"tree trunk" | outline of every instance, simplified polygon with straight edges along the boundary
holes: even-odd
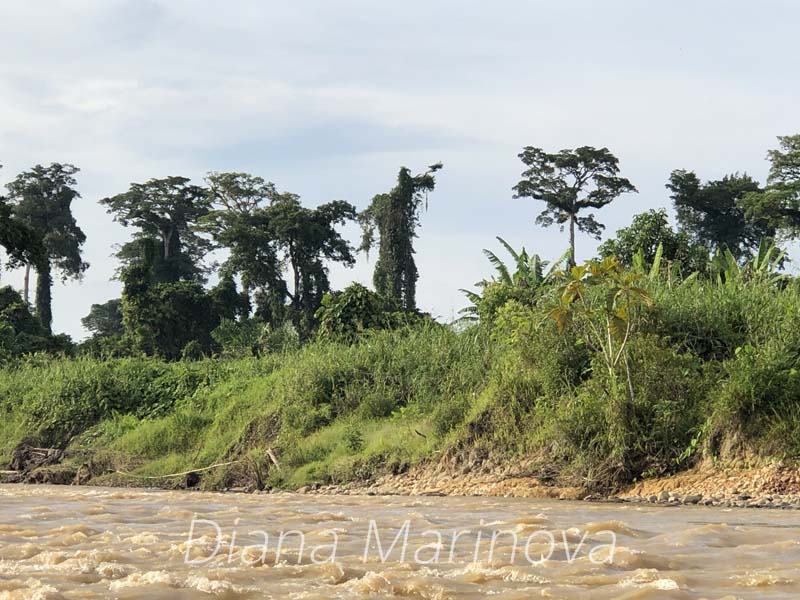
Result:
[[[252,311],[252,304],[251,299],[252,293],[251,289],[249,285],[243,283],[242,286],[243,288],[241,293],[242,303],[242,313],[239,317],[244,320],[249,318]]]
[[[26,263],[25,268],[23,287],[23,298],[26,305],[29,305],[30,279],[31,265]]]
[[[300,272],[295,255],[294,249],[290,249],[289,254],[292,265],[294,292],[292,300],[293,306],[298,309],[299,309],[301,303],[300,300]]]
[[[162,237],[163,243],[163,257],[166,262],[170,257],[170,245],[173,234],[173,230],[168,230],[170,231],[164,233]]]
[[[50,262],[47,259],[37,271],[36,292],[35,302],[36,306],[36,314],[43,327],[48,334],[52,334],[52,301],[51,297],[52,279]]]
[[[575,248],[575,215],[570,215],[570,221],[569,230],[570,236],[569,259],[569,266],[572,267],[576,265]]]

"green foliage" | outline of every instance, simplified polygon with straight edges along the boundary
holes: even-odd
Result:
[[[95,335],[105,337],[120,335],[124,332],[122,321],[121,299],[112,299],[103,304],[93,304],[88,315],[81,319],[81,322],[84,327]]]
[[[180,358],[185,347],[192,341],[200,353],[210,354],[213,348],[211,333],[219,324],[219,317],[215,314],[212,300],[200,284],[193,282],[161,283],[150,286],[139,286],[132,274],[133,281],[126,281],[122,299],[122,309],[125,332],[134,350],[148,355],[160,356],[168,360]]]
[[[618,230],[615,237],[607,240],[598,248],[598,253],[601,258],[616,257],[622,266],[629,268],[633,267],[637,256],[641,256],[642,265],[650,266],[654,263],[659,247],[661,248],[660,260],[669,265],[676,266],[678,271],[687,274],[705,269],[708,258],[708,253],[705,247],[692,244],[686,232],[676,232],[670,226],[665,208],[634,215],[631,225]]]
[[[674,170],[666,186],[671,191],[680,229],[690,237],[692,243],[705,246],[711,252],[728,250],[738,259],[748,256],[758,245],[762,238],[774,238],[776,229],[766,221],[746,212],[740,205],[740,201],[749,194],[761,191],[759,184],[749,176],[736,174],[728,175],[719,180],[702,183],[695,173],[682,170]]]
[[[390,329],[413,323],[422,317],[417,313],[402,311],[396,302],[368,289],[355,282],[340,292],[326,294],[316,315],[319,325],[319,338],[353,342],[362,332],[370,330]]]
[[[36,314],[46,331],[51,332],[52,318],[51,293],[53,268],[64,279],[79,278],[89,266],[81,258],[81,250],[86,238],[72,215],[71,203],[80,196],[75,187],[77,182],[74,176],[80,169],[69,164],[52,163],[48,168],[38,164],[30,170],[20,174],[7,185],[13,206],[14,217],[32,231],[44,247],[44,254],[34,263],[27,262],[27,268],[34,267],[37,272],[36,297]],[[21,234],[24,245],[28,246],[30,242],[29,234],[17,229],[17,235]],[[27,302],[27,288],[24,294]]]
[[[0,456],[7,457],[17,441],[26,436],[43,445],[67,446],[109,469],[134,470],[139,474],[163,475],[239,458],[252,467],[221,468],[204,476],[204,487],[228,487],[250,481],[292,487],[314,482],[340,482],[403,470],[416,463],[448,456],[540,457],[562,481],[606,490],[640,477],[668,473],[692,464],[704,453],[723,458],[735,451],[774,456],[795,455],[800,449],[796,399],[800,391],[800,287],[793,281],[776,285],[767,278],[742,278],[720,284],[700,277],[679,285],[625,270],[611,259],[575,268],[534,304],[510,300],[498,309],[492,324],[483,323],[458,331],[428,322],[398,329],[375,330],[345,342],[322,338],[298,348],[299,337],[258,324],[239,348],[256,345],[259,357],[168,362],[150,358],[52,360],[38,355],[0,371]],[[215,333],[227,357],[238,354],[220,333],[248,323],[224,321]],[[264,339],[272,334],[283,339],[273,346]],[[569,315],[553,314],[554,302]],[[267,449],[277,457],[280,469],[267,456]]]
[[[758,280],[762,280],[772,284],[776,284],[788,280],[788,276],[779,272],[782,268],[786,253],[764,238],[759,245],[757,252],[748,260],[744,264],[740,264],[728,249],[716,253],[708,266],[708,271],[711,278],[720,284],[730,284]]]
[[[514,188],[514,198],[526,197],[545,202],[546,207],[536,219],[536,223],[546,227],[557,223],[562,229],[566,223],[569,228],[570,265],[575,265],[575,228],[598,239],[604,226],[595,219],[592,213],[581,215],[586,209],[601,209],[622,194],[637,191],[628,179],[619,176],[618,159],[606,148],[598,149],[586,146],[550,154],[539,148],[527,146],[519,155],[526,168],[519,183]]]
[[[43,264],[46,254],[46,250],[40,235],[36,231],[14,215],[12,207],[4,196],[0,196],[0,243],[7,256],[7,267],[12,268],[27,265]]]
[[[221,319],[235,320],[240,317],[247,319],[249,308],[245,298],[239,292],[232,276],[225,274],[220,279],[217,285],[208,292],[210,298],[213,306],[214,313]]]
[[[286,285],[283,280],[281,258],[273,226],[270,204],[294,197],[292,195],[279,193],[273,183],[245,173],[209,173],[206,179],[213,203],[211,212],[202,219],[200,228],[211,234],[217,246],[228,249],[229,254],[221,271],[227,276],[238,275],[242,280],[244,300],[249,308],[251,292],[258,291],[263,295],[268,295],[278,308],[272,308],[267,320],[276,322],[282,320],[283,314],[280,308],[286,301]]]
[[[127,192],[100,200],[115,220],[126,226],[137,227],[134,241],[124,245],[117,256],[128,265],[144,262],[157,277],[156,282],[175,282],[183,279],[202,280],[205,269],[203,265],[204,256],[210,248],[210,243],[195,232],[198,221],[210,211],[210,200],[204,188],[190,184],[188,178],[175,176],[158,179],[153,179],[141,184],[133,182]],[[140,240],[151,240],[147,244],[143,252]]]
[[[291,310],[290,319],[305,338],[314,328],[316,324],[314,316],[325,294],[330,291],[326,261],[339,263],[351,268],[355,262],[352,246],[341,235],[336,228],[356,218],[355,207],[344,201],[332,201],[311,209],[302,206],[297,196],[285,194],[269,207],[269,218],[276,245],[290,271],[293,284],[291,293],[285,284],[280,290],[289,298]],[[272,325],[281,324],[273,320]]]
[[[250,318],[239,321],[223,318],[218,327],[211,332],[212,338],[221,349],[222,357],[243,357],[258,354],[259,343],[266,324],[258,318]]]
[[[535,254],[530,256],[524,248],[518,253],[504,239],[497,237],[499,241],[511,256],[514,262],[514,272],[494,253],[487,249],[483,251],[496,270],[496,275],[477,283],[480,293],[468,290],[461,290],[473,304],[460,311],[466,320],[480,320],[491,322],[500,308],[512,300],[525,304],[534,304],[541,296],[551,282],[555,272],[567,255],[557,262],[545,273],[548,263]]]
[[[789,239],[797,239],[800,235],[800,134],[796,135],[778,137],[780,149],[770,150],[768,154],[771,164],[767,187],[763,190],[752,190],[741,198],[740,205],[749,219],[762,221]]]
[[[355,453],[361,452],[364,448],[365,443],[364,438],[360,430],[356,424],[350,424],[345,430],[344,435],[344,439],[347,449]]]
[[[0,360],[7,361],[18,356],[50,349],[52,345],[52,341],[40,321],[31,314],[28,307],[19,294],[9,286],[0,288]]]
[[[299,332],[295,326],[289,321],[287,321],[276,327],[266,323],[262,330],[258,340],[259,347],[263,352],[280,353],[286,353],[300,348],[301,344],[301,337]]]
[[[396,302],[407,311],[416,311],[416,285],[418,273],[414,258],[413,240],[420,223],[419,213],[424,200],[427,209],[427,194],[435,188],[435,174],[443,165],[438,163],[430,166],[426,172],[415,176],[405,166],[400,169],[396,186],[388,193],[375,195],[368,208],[359,215],[363,231],[361,249],[368,252],[375,244],[375,236],[377,230],[379,249],[373,279],[374,287],[379,294]]]

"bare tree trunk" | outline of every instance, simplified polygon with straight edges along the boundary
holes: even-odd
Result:
[[[575,248],[575,216],[570,214],[570,224],[569,228],[570,234],[570,243],[569,266],[571,267],[576,265]]]
[[[25,304],[29,305],[30,278],[31,265],[26,263],[25,268],[23,287],[23,296]]]

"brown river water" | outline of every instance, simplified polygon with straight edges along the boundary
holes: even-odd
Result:
[[[800,598],[800,512],[792,511],[594,504],[502,498],[334,496],[279,494],[224,494],[104,488],[0,485],[0,599],[113,598],[292,598],[313,599],[404,598],[441,599],[454,598],[729,599]]]

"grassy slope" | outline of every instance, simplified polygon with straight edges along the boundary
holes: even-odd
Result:
[[[141,475],[163,475],[233,460],[238,463],[204,472],[203,485],[214,489],[243,483],[295,487],[312,482],[341,482],[404,470],[416,463],[460,452],[512,462],[519,456],[537,456],[563,479],[592,488],[604,488],[685,468],[703,452],[714,457],[748,450],[764,456],[797,456],[800,451],[800,294],[795,286],[779,291],[763,285],[704,286],[698,283],[673,290],[654,283],[655,308],[647,314],[629,350],[636,398],[624,416],[609,409],[607,384],[593,354],[577,335],[558,335],[546,318],[546,311],[510,303],[502,309],[493,328],[473,328],[458,334],[445,326],[377,333],[352,346],[319,342],[294,353],[239,360],[165,364],[155,359],[63,360],[36,358],[0,373],[0,460],[7,463],[16,444],[25,437],[35,445],[69,447],[72,463],[85,464],[100,481],[128,481],[102,474],[120,470]],[[271,464],[267,448],[278,458],[280,469]]]

